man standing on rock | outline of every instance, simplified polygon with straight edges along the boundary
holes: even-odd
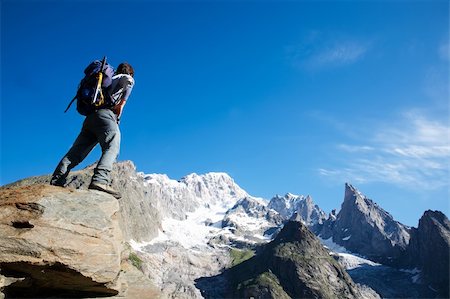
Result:
[[[130,64],[124,62],[119,65],[112,79],[112,82],[107,91],[117,103],[114,107],[108,108],[101,108],[87,115],[85,119],[80,133],[70,149],[58,164],[52,176],[50,184],[57,186],[64,186],[70,170],[82,162],[95,146],[99,143],[101,147],[102,153],[101,157],[95,169],[89,189],[99,190],[110,194],[117,198],[121,198],[121,194],[110,186],[112,166],[118,155],[120,147],[120,136],[119,123],[125,104],[129,97],[134,85],[134,70]]]

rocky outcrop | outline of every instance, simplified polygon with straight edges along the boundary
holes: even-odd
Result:
[[[121,218],[120,219],[120,227],[125,239],[126,240],[147,241],[157,236],[159,230],[161,226],[161,210],[158,206],[159,202],[157,195],[147,188],[144,183],[144,178],[141,174],[136,172],[136,166],[130,161],[115,163],[111,174],[113,187],[121,192],[122,197],[119,202]],[[87,190],[90,183],[95,164],[84,169],[72,172],[67,179],[67,187],[80,190]],[[48,184],[50,180],[50,175],[27,178],[4,187],[18,187],[29,186],[39,184]]]
[[[121,287],[117,285],[120,268],[120,257],[123,239],[119,224],[119,204],[112,196],[96,192],[81,191],[41,185],[19,188],[6,188],[0,190],[0,258],[0,267],[2,275],[20,279],[6,287],[5,293],[12,297],[19,295],[23,297],[31,297],[55,295],[87,296],[100,295],[114,295],[119,293]]]
[[[148,295],[152,293],[152,298],[157,298],[159,293],[150,280],[144,276],[142,272],[132,266],[128,258],[129,250],[125,245],[122,231],[119,226],[121,215],[118,201],[110,195],[97,191],[78,190],[71,188],[63,188],[39,184],[29,186],[0,188],[0,253],[0,288],[8,298],[100,297],[111,296],[132,298],[132,294]]]
[[[308,226],[312,226],[318,224],[322,224],[326,219],[326,214],[316,205],[314,203],[311,196],[300,196],[289,193],[282,197],[277,195],[270,200],[268,207],[278,212],[285,220],[289,220],[293,217],[297,217],[297,219],[304,222]]]
[[[408,252],[410,267],[418,267],[421,271],[421,278],[423,282],[429,285],[431,289],[436,291],[435,297],[446,298],[450,297],[449,290],[449,283],[450,279],[449,272],[450,266],[449,262],[450,254],[450,221],[442,212],[427,210],[419,221],[418,228],[413,228],[411,232],[411,239]]]
[[[332,237],[332,241],[344,247],[352,252],[361,254],[374,261],[389,265],[398,265],[405,255],[410,236],[409,232],[409,228],[394,220],[393,217],[374,202],[366,197],[350,184],[346,184],[345,189],[345,197],[341,209],[337,215],[333,215],[319,228],[315,227],[314,230],[324,240]]]

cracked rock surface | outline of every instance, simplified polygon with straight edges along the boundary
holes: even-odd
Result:
[[[3,277],[15,278],[14,282],[4,287],[5,294],[13,297],[17,294],[27,297],[57,294],[69,296],[114,295],[119,293],[118,286],[123,238],[118,219],[119,204],[112,196],[95,191],[89,191],[43,185],[33,185],[24,187],[0,189],[0,260],[0,270]]]

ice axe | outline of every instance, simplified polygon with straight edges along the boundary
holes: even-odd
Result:
[[[101,65],[100,71],[97,75],[97,83],[92,103],[93,104],[97,107],[102,105],[104,101],[104,97],[102,91],[103,71],[104,67],[106,63],[106,56],[104,56],[102,60]],[[97,98],[99,95],[100,99],[97,103]]]

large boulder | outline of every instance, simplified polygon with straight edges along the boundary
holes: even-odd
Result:
[[[121,284],[118,280],[121,267],[121,253],[123,241],[122,233],[119,227],[119,203],[112,196],[96,191],[88,191],[42,185],[0,189],[0,250],[0,272],[6,277],[15,277],[16,281],[5,287],[4,291],[7,296],[16,297],[57,296],[96,296],[115,295],[120,292]]]
[[[122,197],[119,203],[121,216],[119,220],[119,224],[125,240],[127,241],[132,240],[139,242],[143,242],[148,241],[157,236],[161,227],[160,200],[154,192],[148,187],[143,175],[136,171],[135,165],[130,161],[124,161],[122,162],[114,163],[111,175],[113,187],[122,193]],[[71,172],[67,179],[67,187],[82,190],[87,190],[92,178],[95,164],[80,170]],[[30,177],[13,183],[6,186],[15,188],[29,186],[39,184],[49,184],[51,176],[49,175]]]

